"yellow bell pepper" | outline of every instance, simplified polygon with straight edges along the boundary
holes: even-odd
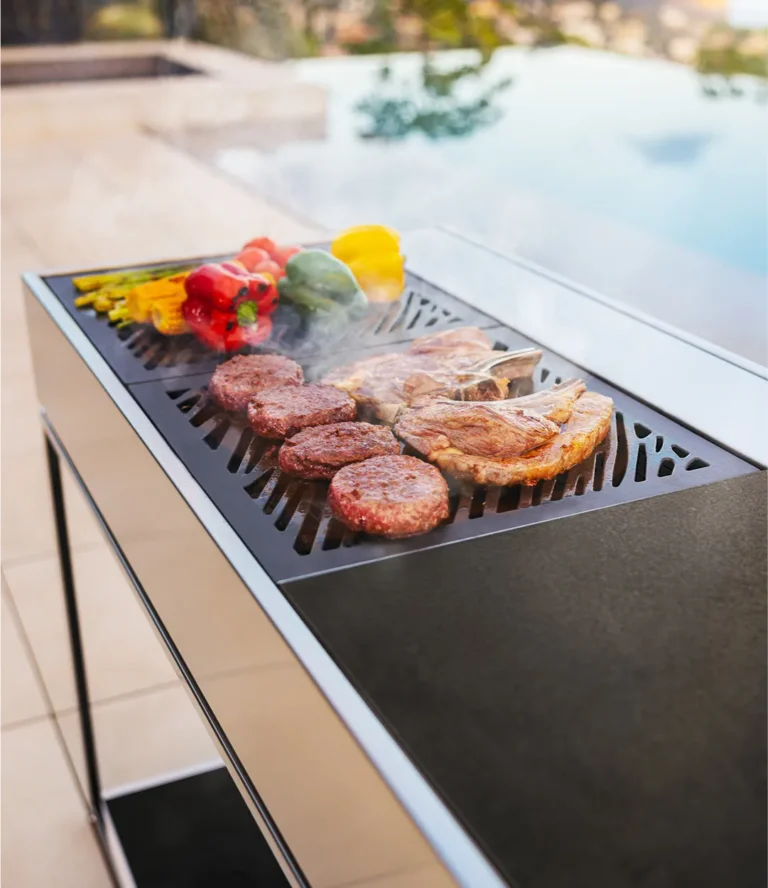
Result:
[[[404,258],[400,252],[400,238],[397,232],[387,227],[378,225],[365,225],[348,229],[340,233],[334,240],[331,247],[331,253],[349,267],[361,288],[371,302],[393,301],[400,298],[405,286]]]
[[[135,322],[142,323],[148,323],[153,322],[153,311],[162,303],[169,302],[174,305],[180,306],[186,298],[184,283],[188,273],[184,273],[141,284],[129,291],[126,296],[126,304],[128,313]]]

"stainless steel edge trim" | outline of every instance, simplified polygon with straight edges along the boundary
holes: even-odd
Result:
[[[401,748],[367,705],[232,529],[91,343],[37,274],[25,273],[23,281],[98,380],[124,417],[161,466],[180,494],[214,540],[281,634],[459,884],[465,888],[502,888],[506,884]]]
[[[469,234],[448,226],[441,226],[438,230],[474,246],[492,253],[519,267],[552,281],[579,295],[590,299],[694,347],[707,352],[744,370],[768,380],[768,367],[757,363],[644,312],[576,282],[535,262],[513,253],[507,253],[497,248],[486,245]]]

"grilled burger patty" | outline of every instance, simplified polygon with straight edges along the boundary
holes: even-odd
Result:
[[[308,384],[304,385],[286,385],[261,391],[250,401],[247,411],[249,424],[256,434],[273,439],[282,439],[293,435],[304,428],[355,420],[357,407],[351,396],[332,386]]]
[[[416,458],[408,456],[380,456],[341,468],[331,481],[328,502],[335,516],[350,529],[397,538],[412,536],[430,531],[449,516],[448,488],[445,480],[437,469]]]
[[[308,479],[330,479],[344,466],[381,456],[399,454],[400,446],[392,433],[387,427],[361,422],[341,422],[307,428],[286,440],[280,450],[279,457],[280,468],[287,473]]]
[[[290,385],[300,385],[303,381],[303,371],[299,364],[285,357],[277,355],[237,355],[216,368],[209,384],[208,390],[211,397],[221,406],[230,411],[245,411],[251,399],[260,392],[272,387]]]

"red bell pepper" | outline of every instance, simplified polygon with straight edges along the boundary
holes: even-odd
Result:
[[[189,274],[185,281],[187,297],[182,306],[183,316],[192,333],[205,345],[218,351],[231,352],[263,342],[271,333],[272,323],[269,317],[277,305],[278,293],[274,279],[267,275],[249,272],[238,262],[204,265]]]

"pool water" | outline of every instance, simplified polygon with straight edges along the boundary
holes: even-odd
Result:
[[[765,152],[768,133],[768,106],[757,82],[741,81],[742,95],[707,96],[698,74],[682,65],[569,47],[545,50],[500,49],[480,74],[459,77],[447,96],[437,96],[423,87],[423,58],[416,53],[387,57],[388,75],[382,79],[383,58],[365,57],[313,60],[295,63],[298,78],[326,88],[328,104],[325,138],[284,142],[265,151],[244,145],[229,145],[217,153],[216,163],[332,230],[372,219],[404,229],[441,225],[456,228],[496,248],[516,253],[756,360],[765,360],[765,288],[768,271],[768,187]],[[440,53],[433,65],[447,72],[477,61],[472,53]],[[395,133],[395,138],[370,138],[378,132]]]

